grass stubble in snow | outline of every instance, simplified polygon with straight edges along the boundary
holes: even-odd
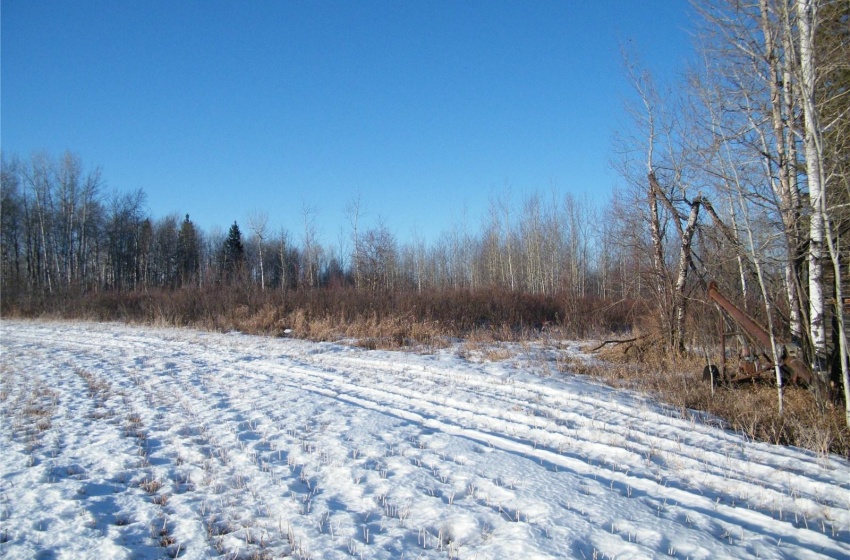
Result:
[[[3,321],[0,325],[2,426],[0,430],[0,555],[10,558],[479,558],[850,558],[850,466],[844,459],[747,441],[739,435],[689,420],[636,394],[614,390],[573,375],[541,375],[548,364],[521,352],[503,361],[475,363],[450,348],[428,355],[368,350],[327,343],[104,324]]]

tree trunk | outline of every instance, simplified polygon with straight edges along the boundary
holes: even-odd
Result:
[[[817,0],[796,0],[799,33],[801,82],[805,131],[804,144],[810,209],[809,248],[808,258],[809,272],[809,297],[810,331],[814,352],[813,367],[822,377],[826,362],[826,332],[824,316],[825,300],[823,279],[825,186],[823,182],[821,142],[818,113],[815,101],[815,80],[814,39],[816,20]]]
[[[779,201],[781,218],[785,229],[788,257],[786,276],[786,286],[790,309],[791,332],[793,337],[801,338],[803,333],[799,294],[796,292],[798,274],[795,265],[801,244],[798,230],[799,218],[799,192],[792,186],[793,166],[796,162],[791,160],[788,146],[793,143],[790,138],[792,131],[788,128],[793,116],[784,114],[785,105],[782,86],[784,73],[783,62],[779,56],[776,36],[780,31],[770,17],[771,12],[767,0],[760,0],[761,26],[764,39],[764,51],[769,73],[766,77],[770,93],[770,105],[769,109],[773,128],[775,154],[778,178],[777,197]],[[791,63],[785,59],[785,64]]]
[[[669,330],[669,316],[665,305],[666,297],[666,271],[663,253],[663,241],[660,224],[657,189],[652,186],[656,183],[654,172],[650,171],[649,175],[650,187],[648,191],[648,204],[652,250],[652,258],[654,281],[654,287],[662,328]]]
[[[691,203],[691,208],[687,224],[683,232],[681,244],[677,276],[674,292],[674,310],[675,318],[674,347],[679,353],[683,353],[685,349],[685,326],[686,300],[684,292],[687,279],[687,275],[692,263],[692,239],[696,229],[701,199],[698,198]]]

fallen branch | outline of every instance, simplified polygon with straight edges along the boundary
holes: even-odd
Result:
[[[607,340],[603,342],[594,348],[589,351],[591,352],[595,352],[600,349],[609,344],[618,344],[629,343],[634,342],[643,338],[645,338],[649,335],[643,335],[645,336],[636,337],[628,339],[622,340]]]

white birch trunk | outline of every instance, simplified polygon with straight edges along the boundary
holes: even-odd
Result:
[[[801,84],[805,129],[804,144],[811,216],[810,222],[808,263],[809,267],[809,292],[810,332],[814,348],[816,369],[820,369],[826,359],[826,332],[824,316],[825,300],[823,280],[825,191],[821,166],[820,137],[818,113],[815,103],[815,72],[814,47],[815,20],[818,0],[797,0],[796,4],[798,20],[800,56]]]
[[[792,116],[784,114],[785,106],[781,84],[784,75],[783,60],[779,57],[777,35],[782,35],[775,19],[771,19],[772,9],[767,0],[760,0],[761,28],[764,39],[764,52],[768,66],[767,83],[770,93],[770,104],[769,108],[773,132],[778,184],[775,188],[780,204],[780,211],[785,231],[786,242],[788,246],[788,261],[786,273],[786,287],[791,313],[790,319],[792,335],[799,336],[803,333],[799,294],[796,289],[794,262],[797,255],[799,238],[797,229],[799,200],[796,189],[792,188],[793,166],[796,162],[790,159],[789,148],[791,131],[788,124]],[[769,178],[773,176],[771,162],[766,160]],[[766,154],[769,150],[766,141],[762,140]]]
[[[685,314],[686,308],[684,291],[688,273],[692,260],[691,248],[693,236],[696,230],[697,222],[701,202],[698,198],[692,203],[687,225],[682,236],[680,253],[674,299],[674,307],[676,315],[675,335],[674,344],[677,351],[684,351],[685,331]]]

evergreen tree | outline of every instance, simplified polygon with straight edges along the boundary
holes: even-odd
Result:
[[[191,282],[193,278],[197,275],[200,267],[200,251],[197,231],[194,225],[190,220],[187,213],[185,219],[181,225],[178,237],[178,268],[181,284],[186,284]]]
[[[235,220],[233,224],[230,228],[226,239],[223,246],[222,257],[223,263],[223,271],[229,276],[240,269],[244,260],[244,248],[241,237],[241,232]]]

